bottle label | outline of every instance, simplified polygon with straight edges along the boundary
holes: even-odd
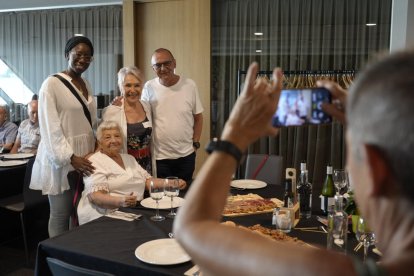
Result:
[[[335,198],[333,197],[326,197],[322,195],[320,196],[321,200],[321,210],[324,212],[328,212],[329,208],[329,206],[334,206],[335,204]]]
[[[331,166],[327,166],[327,174],[328,174],[332,175],[333,171],[333,167]]]

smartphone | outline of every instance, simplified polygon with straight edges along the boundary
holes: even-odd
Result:
[[[324,112],[322,110],[321,105],[323,102],[332,103],[331,93],[326,88],[307,88],[305,89],[292,89],[282,90],[279,101],[277,110],[272,119],[272,125],[276,127],[293,126],[297,126],[313,124],[326,124],[332,122],[332,117]]]

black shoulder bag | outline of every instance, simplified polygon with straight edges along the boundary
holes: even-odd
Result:
[[[63,84],[68,88],[81,104],[85,115],[91,126],[93,129],[92,122],[90,112],[86,106],[78,93],[74,88],[66,79],[61,76],[57,74],[54,74],[56,75],[52,75],[62,81]]]

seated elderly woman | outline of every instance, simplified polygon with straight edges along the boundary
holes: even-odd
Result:
[[[123,146],[123,136],[121,128],[116,122],[110,121],[104,121],[99,126],[97,132],[97,138],[100,150],[88,157],[95,169],[94,173],[89,176],[84,177],[85,187],[77,210],[80,225],[102,216],[116,208],[134,206],[138,200],[142,200],[144,191],[149,188],[151,181],[158,185],[164,185],[164,179],[154,178],[144,169],[138,164],[133,156],[126,154],[120,153]],[[185,188],[186,182],[180,179],[179,184],[180,189]]]

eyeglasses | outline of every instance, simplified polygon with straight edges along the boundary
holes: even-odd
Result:
[[[74,58],[77,59],[82,59],[86,61],[86,62],[90,62],[93,61],[93,56],[87,55],[88,54],[83,54],[75,52],[69,52],[72,53]]]
[[[157,63],[152,65],[153,69],[155,70],[159,70],[163,67],[161,66],[167,67],[171,66],[173,62],[171,59],[170,61],[166,61],[162,63]]]

